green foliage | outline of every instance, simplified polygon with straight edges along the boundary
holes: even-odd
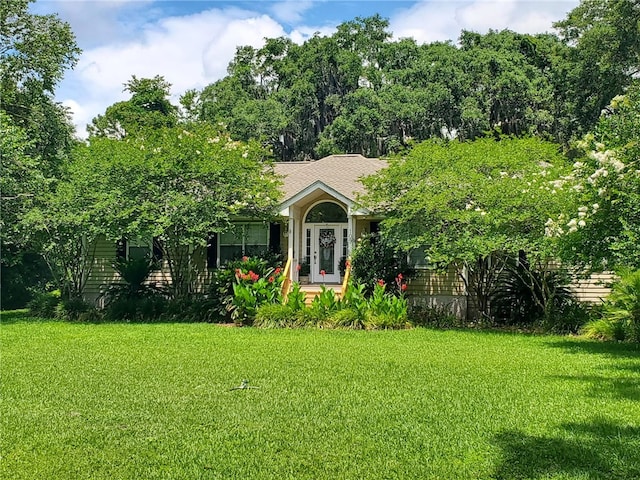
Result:
[[[194,247],[204,247],[209,234],[226,230],[237,216],[267,219],[271,216],[279,197],[278,182],[269,164],[264,162],[265,151],[257,143],[241,144],[232,140],[220,127],[200,124],[186,124],[171,128],[146,130],[121,141],[105,138],[93,138],[89,146],[79,147],[69,168],[69,179],[57,189],[60,197],[67,190],[78,198],[67,217],[83,219],[81,230],[75,229],[72,233],[97,231],[110,239],[159,237],[171,278],[173,296],[187,296],[195,291]],[[74,215],[76,205],[83,205],[85,214]]]
[[[0,298],[3,310],[10,310],[24,307],[33,298],[34,294],[45,291],[52,279],[49,269],[43,258],[38,254],[27,250],[4,244],[2,248],[2,254],[0,260]]]
[[[415,272],[407,262],[407,253],[385,237],[375,234],[371,234],[360,238],[351,254],[351,273],[354,283],[362,283],[365,288],[364,293],[369,296],[373,291],[376,284],[381,280],[397,293],[401,292],[402,281],[399,285],[396,281],[400,274],[406,282]]]
[[[166,303],[166,290],[148,282],[149,277],[153,271],[157,270],[158,266],[152,259],[145,258],[137,259],[117,259],[113,267],[120,277],[120,281],[110,285],[100,294],[104,299],[105,307],[104,311],[106,320],[144,320],[157,319],[164,312]]]
[[[130,80],[124,84],[124,91],[131,93],[131,99],[115,103],[107,108],[105,114],[96,116],[87,128],[90,136],[122,139],[129,135],[134,135],[146,129],[156,129],[175,126],[177,122],[177,108],[169,102],[171,85],[162,77],[158,75],[153,78],[143,78],[139,79],[134,75]]]
[[[372,296],[368,299],[367,320],[367,328],[405,328],[407,323],[407,314],[408,308],[406,300],[403,296],[399,297],[390,292],[386,292],[385,285],[380,283],[375,286]]]
[[[321,285],[321,290],[320,294],[314,297],[309,308],[313,311],[316,317],[322,319],[327,319],[335,312],[341,308],[340,300],[337,298],[333,289],[327,289],[325,285]]]
[[[54,291],[45,293],[36,293],[31,301],[27,305],[31,315],[42,318],[54,318],[55,316],[57,307],[61,301],[61,293],[58,289]]]
[[[408,318],[411,325],[418,327],[429,327],[445,329],[450,328],[456,328],[465,326],[463,321],[452,312],[448,306],[432,306],[420,304],[411,304],[408,308]]]
[[[620,278],[612,285],[612,289],[604,305],[602,318],[588,323],[582,332],[588,337],[609,340],[630,341],[640,343],[640,270],[627,270],[620,271]]]
[[[566,273],[561,271],[542,268],[538,269],[532,267],[525,262],[519,261],[509,261],[500,276],[496,289],[491,298],[492,311],[494,316],[494,321],[499,325],[532,325],[536,322],[552,322],[552,319],[565,314],[565,310],[574,304],[574,298],[570,289],[567,285],[570,280]]]
[[[623,267],[640,268],[640,224],[637,220],[640,215],[640,176],[638,172],[638,160],[640,152],[640,86],[637,82],[623,95],[615,98],[602,116],[593,133],[587,135],[576,144],[576,152],[584,154],[574,165],[571,186],[580,193],[579,203],[560,217],[554,217],[555,229],[563,247],[561,251],[564,258],[588,270],[610,270]]]
[[[305,307],[305,293],[301,289],[300,284],[296,282],[292,286],[290,291],[287,296],[286,304],[292,311],[297,312],[302,311]]]
[[[262,276],[244,265],[243,268],[237,268],[235,271],[235,282],[232,287],[233,289],[233,296],[232,301],[229,307],[232,319],[237,323],[244,324],[252,324],[256,316],[257,311],[260,306],[264,304],[282,303],[282,285],[284,278],[279,267],[275,269],[270,268],[264,271]]]
[[[284,305],[275,303],[265,303],[257,308],[255,318],[252,325],[259,328],[287,328],[293,326],[296,320],[295,311],[288,305]]]
[[[332,313],[328,318],[328,324],[335,328],[340,328],[352,330],[360,330],[366,328],[367,325],[366,320],[362,312],[354,308],[348,307],[344,307]]]

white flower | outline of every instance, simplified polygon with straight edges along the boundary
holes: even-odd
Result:
[[[598,203],[596,203],[592,205],[592,210],[594,214],[600,207]]]
[[[588,211],[588,207],[584,206],[582,206],[578,208],[578,211],[581,212],[586,212]]]
[[[584,220],[579,220],[578,222],[578,226],[581,227],[585,227],[586,224]]]

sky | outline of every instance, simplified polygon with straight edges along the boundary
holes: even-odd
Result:
[[[579,4],[579,0],[349,0],[281,0],[277,1],[169,0],[37,0],[31,7],[32,13],[43,14],[55,13],[69,23],[83,52],[75,68],[67,73],[56,91],[56,100],[69,107],[79,137],[86,137],[86,124],[112,104],[130,97],[122,85],[134,76],[145,78],[161,75],[172,85],[172,101],[176,104],[180,95],[189,89],[200,89],[225,76],[228,63],[233,57],[237,46],[248,45],[259,48],[266,38],[286,36],[299,44],[314,34],[331,35],[339,24],[357,17],[367,17],[377,13],[389,20],[393,39],[412,37],[419,43],[450,40],[456,42],[462,29],[484,33],[491,29],[497,30],[508,29],[523,33],[553,32],[552,22],[564,19],[567,13]]]

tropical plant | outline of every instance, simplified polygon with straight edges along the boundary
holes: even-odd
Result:
[[[242,324],[250,324],[254,322],[258,307],[264,304],[282,303],[282,285],[284,278],[281,272],[281,267],[267,269],[262,276],[252,270],[248,270],[240,268],[235,269],[235,282],[233,285],[233,296],[231,304],[227,306],[229,307],[232,319],[237,323]]]
[[[543,268],[537,269],[531,267],[527,262],[521,258],[517,260],[509,260],[505,268],[500,275],[496,288],[491,298],[491,304],[494,321],[498,324],[505,325],[532,325],[538,321],[542,322],[549,321],[552,317],[563,314],[564,310],[573,303],[574,297],[568,285],[570,279],[563,271]]]
[[[634,342],[640,342],[640,270],[624,269],[619,274],[619,279],[612,285],[612,289],[604,305],[602,318],[588,323],[582,332],[588,337],[612,340],[624,340]]]
[[[265,303],[258,307],[256,311],[255,318],[252,325],[259,328],[288,328],[294,326],[296,318],[294,310],[288,305],[284,305],[277,303]]]

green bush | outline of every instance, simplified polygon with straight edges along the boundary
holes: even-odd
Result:
[[[612,285],[612,289],[604,304],[602,318],[586,324],[582,332],[586,337],[610,340],[640,342],[640,270],[627,270],[619,272],[619,280]]]
[[[492,310],[494,321],[499,325],[527,325],[532,326],[537,322],[543,322],[550,318],[562,315],[565,308],[568,308],[576,302],[568,285],[570,279],[564,272],[552,270],[536,270],[530,267],[524,262],[518,260],[507,264],[499,279],[495,290],[491,297]]]
[[[305,293],[301,291],[300,283],[293,283],[290,291],[287,296],[286,304],[293,312],[298,312],[306,308],[305,301]]]
[[[245,275],[252,272],[260,278],[268,277],[277,271],[281,264],[282,259],[280,255],[274,254],[250,257],[245,256],[239,259],[228,262],[227,264],[213,272],[210,285],[207,292],[207,296],[211,302],[211,306],[215,309],[219,317],[233,318],[232,314],[235,308],[234,303],[234,287],[238,282],[238,273]]]
[[[388,286],[389,290],[397,294],[402,293],[401,285],[415,274],[415,270],[408,264],[406,252],[398,249],[383,237],[377,234],[372,234],[361,237],[351,255],[351,273],[354,283],[365,285],[364,293],[368,296],[372,294],[376,284],[381,280]],[[401,283],[397,282],[400,277]]]
[[[95,307],[81,299],[76,298],[74,299],[62,299],[55,308],[55,317],[63,320],[82,321],[96,321],[100,319],[101,315]]]
[[[295,326],[296,314],[288,305],[276,304],[264,304],[258,307],[253,325],[260,328],[289,328]]]
[[[35,317],[46,318],[54,318],[56,315],[57,306],[61,303],[61,294],[59,290],[46,293],[37,293],[27,305],[31,315]]]
[[[450,328],[458,328],[464,326],[464,322],[451,312],[450,308],[446,306],[434,306],[415,304],[408,307],[408,314],[409,322],[414,326],[430,327],[447,329]]]
[[[334,312],[328,319],[328,324],[335,328],[342,328],[356,330],[364,329],[366,325],[364,315],[358,310],[351,308],[342,308],[342,309]]]

